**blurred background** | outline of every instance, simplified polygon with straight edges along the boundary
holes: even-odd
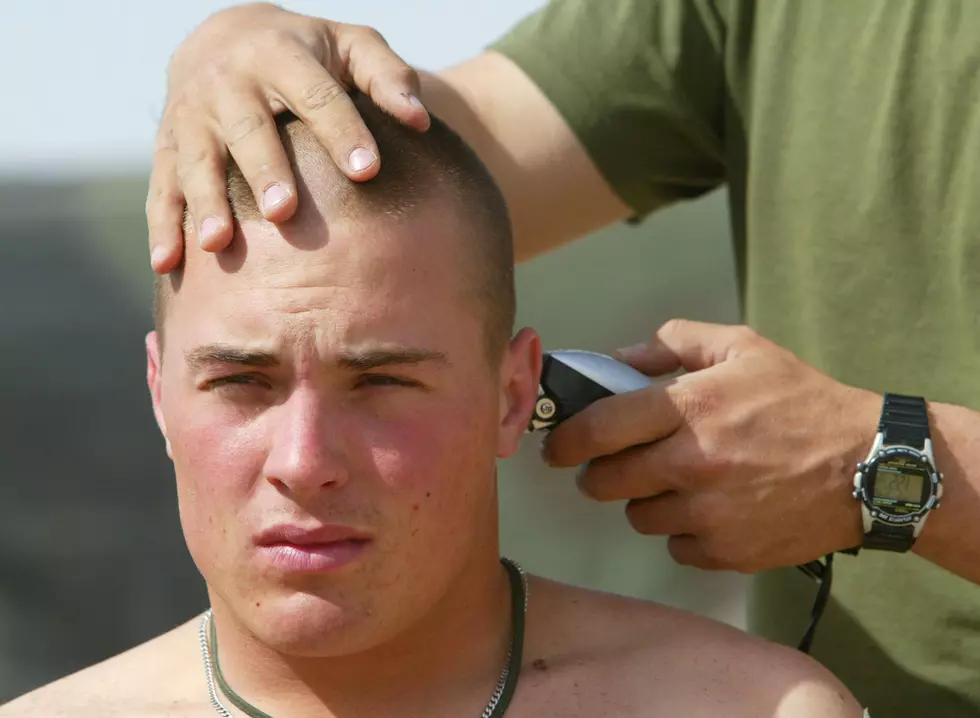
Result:
[[[163,101],[166,63],[175,48],[207,15],[233,3],[198,0],[161,2],[3,0],[0,38],[5,100],[0,118],[0,470],[0,702],[122,651],[187,620],[206,606],[202,582],[185,549],[176,512],[171,469],[154,422],[145,383],[144,335],[151,327],[151,283],[143,209],[153,140]],[[639,226],[617,226],[519,268],[519,325],[538,328],[548,348],[570,347],[606,351],[647,338],[661,322],[674,316],[729,323],[739,319],[725,195],[719,193],[669,210]],[[661,540],[637,536],[624,520],[622,505],[596,505],[577,494],[573,471],[549,470],[539,462],[537,437],[528,437],[519,455],[501,465],[502,550],[532,571],[552,578],[668,603],[743,626],[744,578],[676,567]],[[544,0],[317,2],[280,2],[287,9],[375,26],[409,63],[437,70],[474,54]]]

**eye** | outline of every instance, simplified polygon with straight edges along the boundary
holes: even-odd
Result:
[[[254,374],[236,374],[210,379],[204,383],[204,388],[210,389],[240,385],[249,385],[266,386],[269,384],[260,375]]]
[[[360,377],[357,381],[357,386],[391,386],[414,387],[421,386],[418,382],[388,375],[374,374],[368,374]]]

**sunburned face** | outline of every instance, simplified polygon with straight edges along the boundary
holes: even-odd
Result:
[[[217,258],[189,246],[180,290],[169,300],[162,353],[155,334],[148,336],[148,376],[157,416],[175,466],[180,515],[190,553],[209,585],[215,605],[223,604],[248,631],[270,646],[298,655],[335,655],[379,644],[430,609],[473,556],[496,551],[495,459],[514,453],[532,408],[540,364],[538,338],[530,331],[517,334],[498,365],[487,362],[481,313],[459,279],[459,223],[433,205],[409,220],[308,217],[287,230],[262,222],[245,222],[232,248]]]

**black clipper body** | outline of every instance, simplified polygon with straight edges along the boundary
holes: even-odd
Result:
[[[580,350],[558,350],[544,353],[538,399],[528,427],[528,432],[551,429],[599,399],[643,388],[654,383],[651,378],[631,367],[604,354]]]

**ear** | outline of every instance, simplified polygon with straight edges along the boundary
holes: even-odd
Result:
[[[511,341],[501,366],[500,427],[498,445],[498,458],[508,458],[518,451],[520,441],[526,432],[537,399],[542,365],[542,350],[540,336],[533,330],[525,327]]]
[[[147,381],[150,392],[154,414],[159,428],[165,441],[167,455],[173,460],[171,445],[167,435],[166,426],[161,406],[162,360],[158,332],[152,331],[147,335],[145,340],[147,359]]]

